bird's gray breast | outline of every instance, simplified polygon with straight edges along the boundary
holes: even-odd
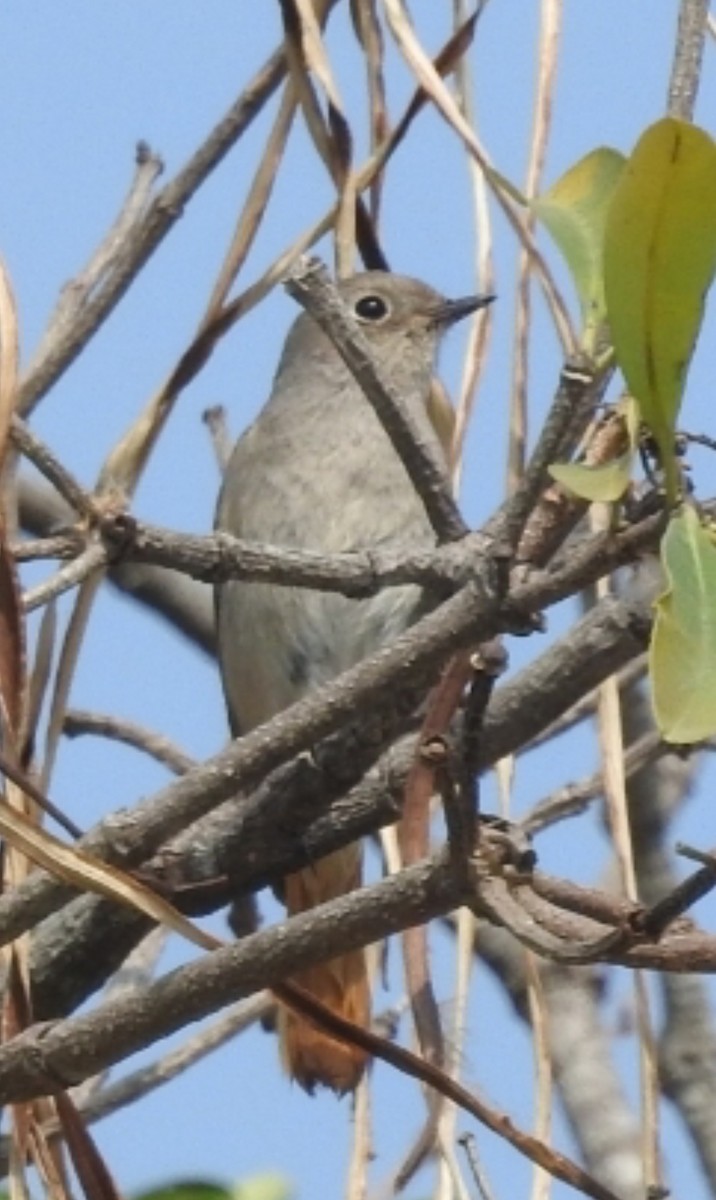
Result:
[[[351,378],[338,387],[321,387],[320,372],[313,371],[313,394],[292,386],[278,389],[256,423],[237,443],[230,463],[217,514],[217,525],[245,539],[333,554],[367,548],[421,548],[435,541],[421,502],[383,428]],[[369,599],[350,599],[334,593],[234,581],[220,587],[217,606],[224,684],[235,726],[245,732],[301,697],[308,689],[323,683],[395,639],[416,618],[422,598],[418,587],[389,588]]]

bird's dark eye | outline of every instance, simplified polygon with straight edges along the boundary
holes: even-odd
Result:
[[[384,318],[388,313],[388,306],[384,300],[378,295],[372,294],[361,297],[355,304],[355,312],[358,317],[366,321],[377,322]]]

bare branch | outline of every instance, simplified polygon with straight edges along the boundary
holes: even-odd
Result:
[[[121,221],[119,241],[112,238],[100,256],[101,273],[91,270],[92,290],[85,294],[83,306],[74,312],[70,321],[63,319],[55,323],[52,340],[44,345],[43,354],[34,363],[22,382],[17,410],[26,417],[43,396],[73,362],[122,297],[147,261],[173,227],[199,188],[249,126],[284,78],[286,67],[283,51],[279,50],[263,66],[183,168],[155,197],[147,209],[138,214],[133,203],[124,209],[135,219],[128,227]]]
[[[692,121],[701,75],[704,46],[706,37],[709,8],[708,0],[680,0],[678,24],[671,75],[668,88],[667,115],[686,121]]]
[[[119,562],[109,567],[109,580],[118,589],[163,618],[201,650],[210,655],[214,655],[214,623],[210,589],[192,581],[172,570],[131,562]],[[23,528],[41,537],[72,522],[72,512],[50,489],[40,486],[23,476],[19,481],[20,514]],[[84,538],[77,548],[85,547]]]
[[[74,478],[52,452],[32,431],[27,424],[18,417],[14,415],[11,427],[11,434],[14,444],[27,459],[33,463],[36,467],[55,488],[59,494],[75,511],[79,516],[91,519],[96,518],[98,511],[97,502]]]
[[[115,716],[72,709],[66,712],[62,731],[69,739],[88,734],[121,742],[149,755],[178,775],[184,774],[198,764],[167,738],[144,728],[135,722]]]
[[[291,919],[292,937],[286,937],[287,922],[262,931],[170,973],[145,989],[139,1009],[132,997],[121,997],[87,1014],[25,1032],[0,1050],[0,1099],[22,1100],[80,1082],[136,1051],[231,1002],[279,982],[302,967],[334,956],[340,950],[361,946],[455,907],[461,901],[447,868],[428,863]]]

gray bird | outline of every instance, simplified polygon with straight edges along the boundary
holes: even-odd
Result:
[[[225,472],[215,526],[244,539],[330,553],[393,545],[405,550],[434,546],[435,538],[422,503],[377,416],[328,337],[308,314],[300,315],[289,332],[268,402],[252,426],[239,438]],[[232,728],[236,734],[249,731],[391,641],[420,615],[421,593],[417,587],[390,588],[369,599],[354,600],[336,594],[232,580],[217,587],[217,631],[219,660]],[[451,301],[417,280],[372,270],[343,281],[338,288],[368,337],[377,366],[413,407],[412,418],[440,461],[446,454],[436,429],[432,383],[439,342],[449,326],[491,300],[481,295]],[[334,1039],[293,1013],[284,1012],[281,1019],[282,1055],[290,1075],[311,1091],[318,1082],[342,1094],[356,1087],[365,1065],[365,1053]],[[362,949],[300,972],[295,981],[343,1017],[365,1028],[370,1022],[370,1001],[365,959]],[[285,879],[284,896],[289,915],[300,912],[355,889],[361,883],[362,849],[358,842]]]

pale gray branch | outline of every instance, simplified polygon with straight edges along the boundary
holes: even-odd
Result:
[[[668,87],[667,110],[668,115],[685,121],[692,121],[700,82],[709,11],[709,0],[680,0],[678,23],[672,69]]]

